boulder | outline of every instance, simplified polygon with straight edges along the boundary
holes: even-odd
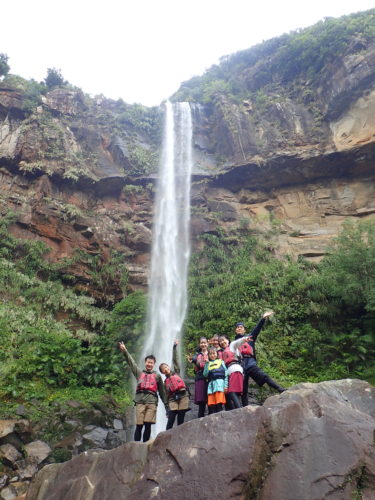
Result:
[[[27,500],[79,500],[86,497],[95,500],[106,498],[118,500],[136,498],[183,499],[232,498],[271,500],[319,500],[325,498],[341,500],[356,498],[371,499],[375,488],[375,450],[373,444],[375,424],[375,388],[361,380],[343,380],[311,384],[299,384],[280,395],[268,397],[263,406],[251,406],[194,420],[158,435],[155,441],[147,443],[128,443],[108,452],[86,452],[63,464],[46,467],[39,472],[28,493]]]
[[[106,443],[106,439],[109,431],[106,429],[99,427],[95,427],[94,429],[87,433],[83,435],[83,440],[84,444],[88,445],[91,447],[107,448]]]
[[[21,453],[18,451],[16,447],[11,444],[4,444],[0,446],[0,458],[3,463],[7,465],[13,466],[16,461],[22,457]]]
[[[31,433],[31,429],[29,421],[24,419],[20,420],[10,419],[8,420],[0,420],[0,438],[2,438],[14,432],[15,432],[21,436],[29,436]]]
[[[25,450],[28,457],[31,457],[35,459],[35,460],[38,464],[44,461],[52,451],[48,444],[42,441],[38,440],[25,445]]]

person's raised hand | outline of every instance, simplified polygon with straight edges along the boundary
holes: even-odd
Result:
[[[263,314],[262,318],[265,319],[273,315],[274,313],[274,311],[267,311]]]
[[[121,341],[117,344],[119,345],[119,349],[123,352],[127,351],[126,350],[126,347],[123,341]]]

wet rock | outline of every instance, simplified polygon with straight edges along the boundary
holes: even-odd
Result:
[[[375,425],[375,388],[365,382],[356,380],[344,380],[311,384],[299,384],[280,395],[269,397],[262,406],[251,406],[198,419],[162,433],[151,444],[128,443],[110,452],[83,454],[55,469],[40,471],[30,490],[28,500],[46,500],[52,492],[54,500],[89,497],[95,500],[106,497],[115,499],[152,498],[204,499],[208,490],[213,498],[255,498],[271,500],[290,499],[316,500],[328,497],[339,500],[349,500],[360,488],[362,497],[370,499],[375,487],[375,451],[373,445],[373,436]]]

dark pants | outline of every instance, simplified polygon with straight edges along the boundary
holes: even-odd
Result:
[[[143,442],[147,442],[150,438],[151,432],[151,426],[152,424],[148,422],[147,423],[145,422],[144,424],[136,425],[136,427],[134,437],[134,441],[141,441],[142,431],[143,425],[144,427],[143,438]]]
[[[177,426],[178,426],[184,423],[184,421],[186,410],[169,410],[168,415],[168,419],[166,429],[167,430],[171,429],[173,426],[177,415]]]
[[[240,399],[238,394],[234,392],[230,392],[232,393],[227,393],[227,400],[229,404],[229,409],[236,409],[241,407],[241,404]]]
[[[272,378],[260,369],[257,366],[255,370],[253,366],[254,373],[251,374],[247,373],[244,374],[244,381],[242,397],[242,405],[247,407],[248,403],[248,386],[250,377],[252,377],[257,384],[261,387],[266,383],[266,384],[275,389],[280,393],[285,391],[285,388],[276,383]]]
[[[198,412],[198,418],[200,418],[204,417],[206,405],[206,402],[201,402],[199,403],[198,404],[199,409]]]
[[[208,412],[209,416],[211,414],[217,413],[223,411],[223,406],[220,402],[219,404],[213,405],[209,405],[208,408]]]

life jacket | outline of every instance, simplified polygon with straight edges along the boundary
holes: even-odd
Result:
[[[248,342],[244,342],[239,348],[239,350],[241,354],[242,357],[254,357],[254,352],[253,348]]]
[[[182,378],[177,374],[173,374],[165,379],[165,383],[166,389],[168,393],[173,394],[179,391],[186,390],[186,387],[184,382]]]
[[[199,353],[196,358],[196,360],[194,364],[194,369],[196,372],[203,371],[206,361],[208,361],[208,353],[206,354]]]
[[[208,367],[208,379],[209,381],[219,379],[224,379],[225,377],[225,369],[223,365],[223,363],[221,359],[215,359],[217,360],[210,361]]]
[[[226,365],[228,367],[233,364],[239,362],[237,357],[235,353],[230,350],[229,346],[222,351],[222,358]]]
[[[136,393],[143,392],[148,392],[152,393],[157,394],[158,389],[157,382],[157,376],[156,372],[152,372],[150,373],[143,371],[138,379]]]

